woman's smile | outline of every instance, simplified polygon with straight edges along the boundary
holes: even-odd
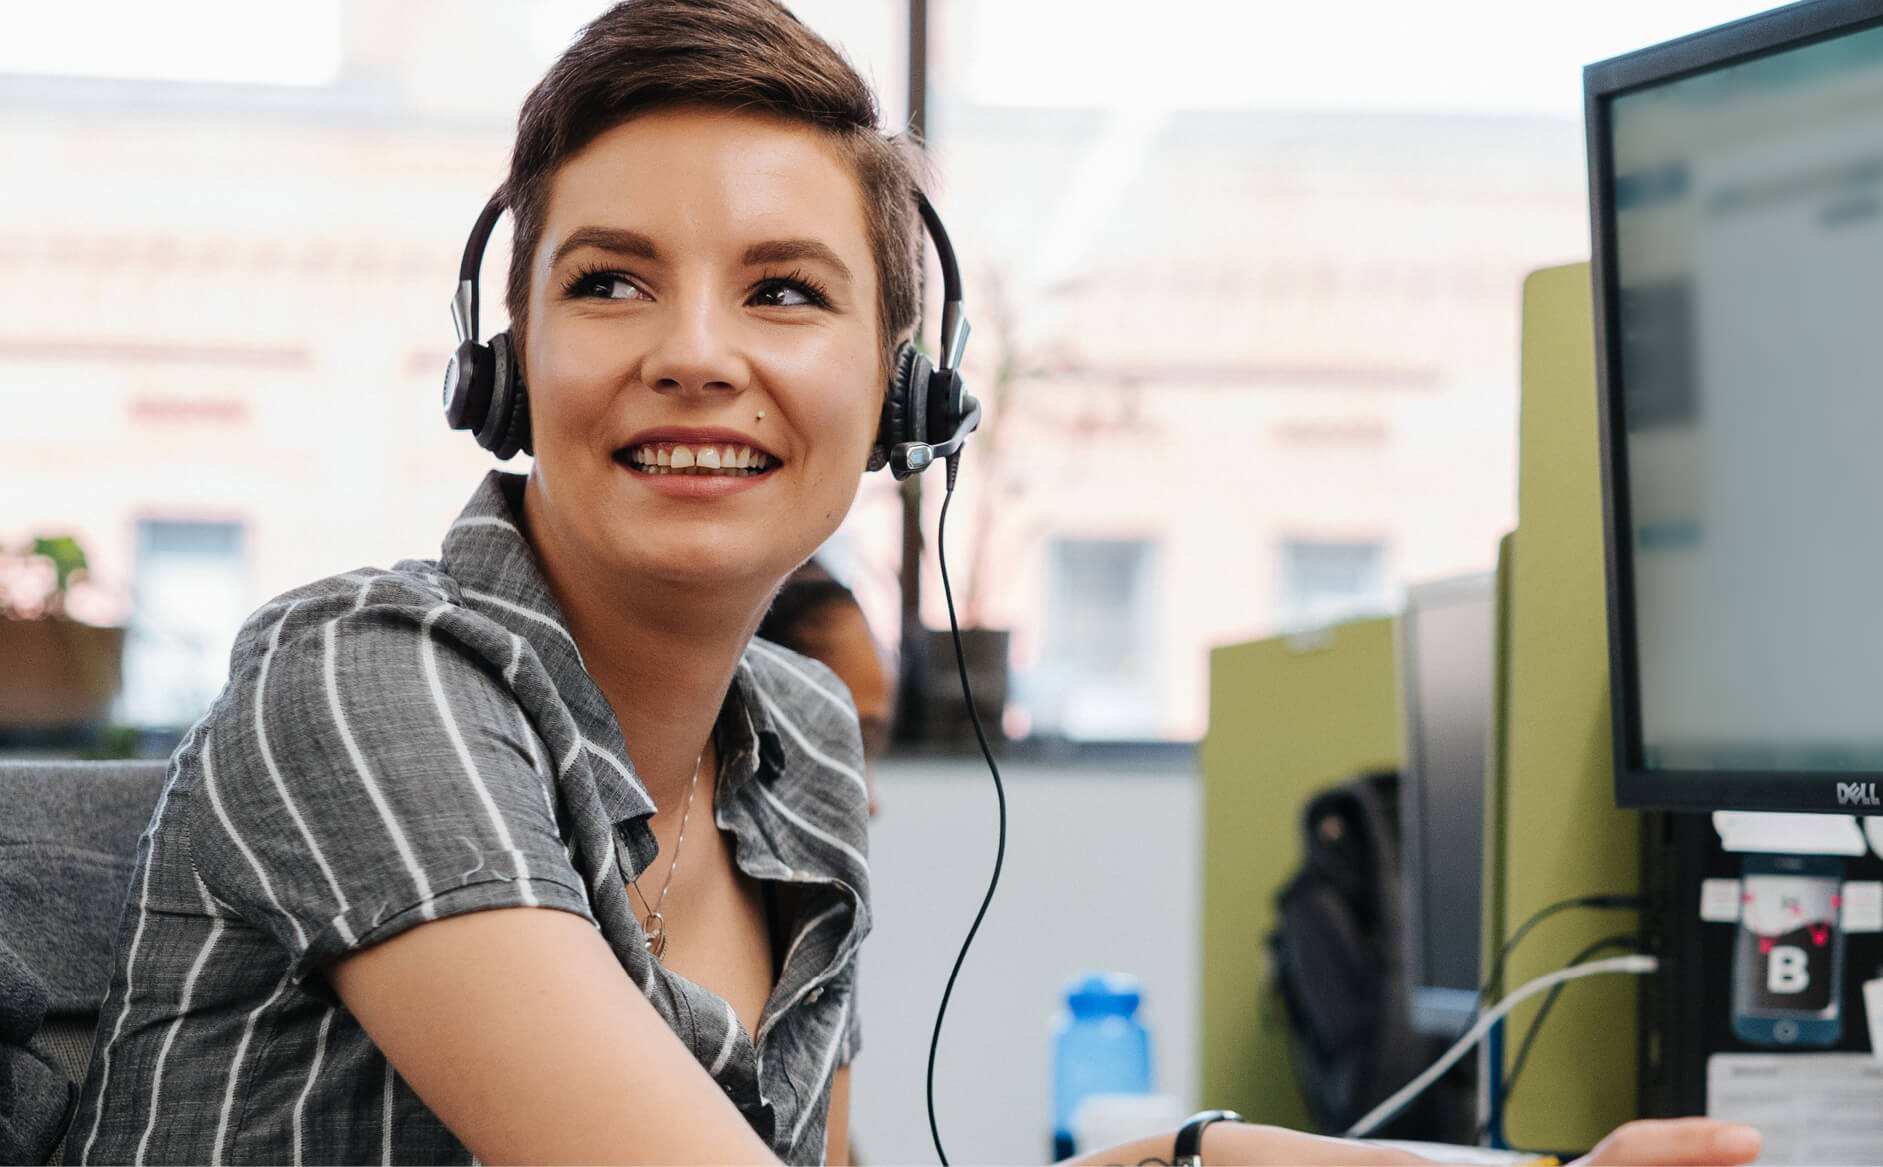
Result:
[[[778,472],[783,461],[755,440],[731,430],[666,427],[644,432],[614,452],[614,460],[640,486],[668,498],[707,500],[755,489]]]

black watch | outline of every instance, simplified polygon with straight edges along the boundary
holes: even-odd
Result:
[[[1213,1123],[1224,1121],[1241,1123],[1244,1119],[1237,1113],[1230,1110],[1211,1110],[1196,1113],[1184,1123],[1176,1135],[1173,1157],[1173,1167],[1202,1167],[1201,1142],[1204,1131]]]

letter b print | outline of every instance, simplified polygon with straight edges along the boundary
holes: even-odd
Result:
[[[1808,965],[1808,954],[1800,947],[1781,945],[1773,947],[1769,954],[1766,982],[1767,991],[1773,994],[1791,995],[1803,992],[1810,986],[1810,975]]]

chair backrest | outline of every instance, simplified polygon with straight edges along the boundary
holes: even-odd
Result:
[[[165,760],[94,762],[50,761],[0,761],[0,934],[49,989],[46,1019],[31,1044],[76,1082],[83,1081],[90,1058],[98,1013],[109,984],[118,928],[126,900],[137,841],[152,816],[168,768]]]

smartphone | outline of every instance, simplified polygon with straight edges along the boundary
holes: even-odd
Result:
[[[1843,862],[1839,857],[1747,854],[1742,865],[1741,912],[1734,957],[1732,1029],[1743,1042],[1764,1046],[1801,1047],[1834,1045],[1841,1037],[1840,1008],[1845,944],[1840,926]]]

